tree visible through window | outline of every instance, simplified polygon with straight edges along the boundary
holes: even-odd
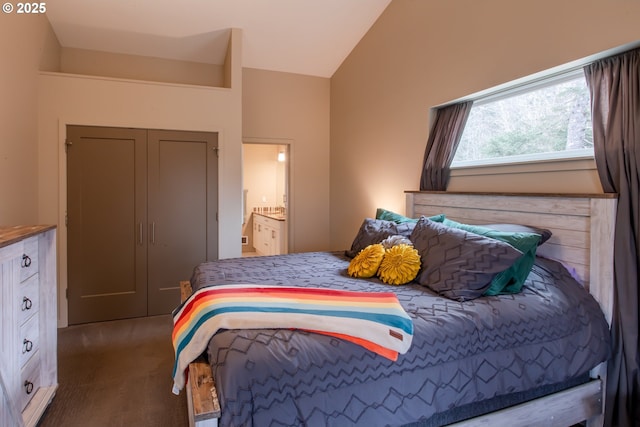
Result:
[[[550,153],[555,153],[553,157],[571,156],[573,152],[592,154],[593,146],[589,92],[583,74],[571,77],[530,88],[525,87],[506,95],[476,100],[472,108],[454,158],[453,166],[462,166],[480,161],[491,163],[491,158],[496,160],[523,155],[537,155],[536,159],[543,158]]]

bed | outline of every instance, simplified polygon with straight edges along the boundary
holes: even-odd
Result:
[[[353,343],[330,336],[296,329],[223,329],[209,341],[204,355],[189,365],[189,382],[186,387],[191,425],[391,425],[414,426],[459,425],[549,425],[568,426],[586,420],[589,425],[602,425],[604,363],[610,354],[607,323],[611,317],[612,250],[616,199],[613,195],[538,195],[419,192],[407,192],[406,216],[417,218],[445,213],[447,218],[467,224],[530,224],[550,230],[552,234],[549,240],[537,248],[536,260],[522,292],[511,295],[484,297],[465,302],[448,299],[416,283],[392,287],[375,279],[355,279],[345,273],[351,259],[341,251],[223,260],[197,265],[191,280],[181,283],[184,298],[198,289],[241,283],[265,285],[339,289],[370,292],[393,292],[413,321],[415,331],[410,349],[393,362]],[[528,323],[521,320],[522,312],[528,312]]]

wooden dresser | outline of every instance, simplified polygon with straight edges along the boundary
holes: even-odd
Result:
[[[21,426],[20,417],[24,426],[35,426],[54,395],[57,387],[57,310],[56,231],[54,226],[17,226],[13,227],[0,227],[0,389],[2,395],[0,399],[0,426]]]

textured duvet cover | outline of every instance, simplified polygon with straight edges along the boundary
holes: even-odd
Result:
[[[194,290],[204,286],[242,283],[312,287],[378,292],[394,292],[414,323],[414,336],[410,350],[393,362],[352,343],[328,336],[290,329],[225,330],[212,337],[208,350],[222,410],[220,426],[399,426],[430,418],[435,414],[483,400],[561,382],[585,373],[609,356],[609,334],[607,325],[597,303],[559,263],[538,257],[522,293],[484,298],[462,303],[438,296],[427,288],[413,283],[401,286],[386,285],[375,279],[355,279],[346,275],[349,259],[339,253],[315,252],[266,257],[229,259],[202,264],[195,269],[191,280]]]

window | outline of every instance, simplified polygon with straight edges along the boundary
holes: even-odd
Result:
[[[530,83],[475,99],[452,164],[453,168],[458,167],[582,157],[593,157],[593,141],[590,105],[590,97],[583,72],[579,70],[551,78]]]

